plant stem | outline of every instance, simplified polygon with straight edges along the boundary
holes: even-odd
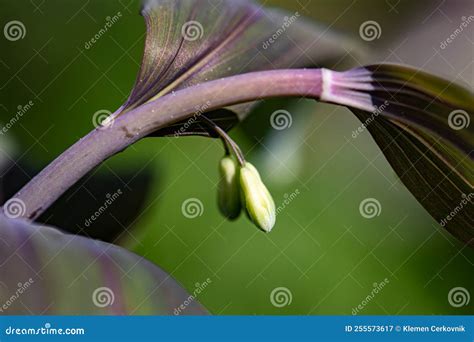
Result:
[[[108,158],[157,130],[192,116],[197,106],[201,105],[203,101],[210,103],[209,111],[231,105],[269,98],[280,97],[307,97],[320,100],[323,84],[321,75],[321,69],[293,69],[256,72],[215,80],[181,90],[167,95],[122,114],[117,115],[111,125],[94,130],[77,142],[58,157],[19,191],[14,197],[24,202],[25,208],[23,216],[29,219],[35,219],[43,212],[67,190],[88,172]]]
[[[241,166],[245,166],[245,159],[243,154],[240,148],[236,142],[221,128],[213,121],[208,118],[204,115],[202,115],[201,118],[217,133],[224,142],[224,145],[226,150],[226,154],[229,154],[229,147],[231,148],[234,153]]]

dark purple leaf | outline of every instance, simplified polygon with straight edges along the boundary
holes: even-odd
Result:
[[[206,314],[207,312],[195,299],[191,299],[184,289],[169,275],[146,260],[117,246],[79,236],[62,233],[53,228],[33,224],[21,219],[9,219],[0,214],[0,314],[55,314],[59,315],[82,314],[142,314],[171,315],[182,305],[187,304],[180,314]]]
[[[349,52],[357,54],[360,49],[352,41],[323,26],[307,20],[299,12],[289,13],[275,9],[269,9],[251,1],[239,0],[214,2],[206,0],[146,0],[141,11],[146,21],[147,33],[144,54],[140,71],[130,97],[123,108],[124,112],[171,92],[211,80],[252,71],[288,68],[327,66],[330,60],[340,59]],[[228,110],[221,110],[211,116],[218,117],[222,128],[228,130],[245,117],[251,108],[252,103],[233,106]],[[195,109],[198,118],[182,134],[212,134],[211,130],[199,120],[199,115],[206,111],[206,102],[203,98],[203,104]],[[158,136],[177,134],[175,128],[182,127],[185,122],[179,122],[173,126],[158,131],[153,135]]]
[[[474,94],[453,83],[412,68],[395,65],[375,65],[340,73],[325,70],[325,81],[330,84],[321,98],[330,102],[348,105],[368,129],[401,180],[424,207],[443,227],[464,242],[474,246],[474,209],[472,200],[474,199],[474,127],[470,122],[474,112]]]

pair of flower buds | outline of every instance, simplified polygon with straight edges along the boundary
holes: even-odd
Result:
[[[219,166],[219,170],[221,178],[218,190],[218,205],[221,212],[224,216],[231,220],[237,219],[243,207],[248,216],[257,227],[265,232],[270,232],[275,223],[276,217],[275,205],[273,199],[265,185],[264,185],[256,168],[247,161],[242,166],[230,156],[226,156],[221,159]]]

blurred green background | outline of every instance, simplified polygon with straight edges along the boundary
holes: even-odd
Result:
[[[164,138],[143,140],[105,163],[93,175],[106,174],[124,188],[120,174],[151,175],[144,201],[136,217],[121,228],[127,231],[115,242],[158,264],[191,292],[208,278],[213,281],[199,297],[199,301],[214,314],[350,314],[371,292],[375,285],[388,280],[388,284],[358,312],[364,314],[473,314],[473,303],[457,309],[448,303],[448,292],[455,287],[463,287],[474,294],[474,251],[461,245],[430,217],[398,180],[377,146],[366,132],[355,139],[350,135],[360,124],[347,109],[306,101],[267,102],[248,121],[231,132],[251,160],[258,167],[278,206],[293,192],[299,193],[278,216],[277,223],[271,234],[262,234],[243,216],[236,222],[225,221],[218,212],[216,203],[217,163],[222,154],[221,142],[202,138]],[[19,106],[33,100],[34,106],[5,134],[15,143],[10,156],[17,162],[41,168],[93,128],[92,116],[99,110],[115,111],[127,98],[139,67],[145,32],[138,1],[0,0],[1,27],[11,20],[20,20],[26,27],[26,38],[13,42],[0,38],[0,122],[8,122]],[[350,0],[288,1],[263,1],[266,6],[279,6],[330,25],[353,36],[371,52],[362,60],[348,59],[354,64],[387,61],[411,64],[450,78],[473,89],[472,49],[473,26],[444,51],[438,45],[461,23],[461,16],[473,14],[473,3],[469,1],[354,1]],[[282,108],[288,110],[294,119],[292,127],[281,131],[271,130],[269,119],[272,112]],[[364,42],[359,35],[359,26],[369,19],[381,24],[381,38],[372,42]],[[381,204],[380,215],[370,220],[361,216],[358,205],[366,198],[376,198]],[[182,203],[191,197],[202,202],[202,215],[192,219],[182,215]],[[282,307],[275,306],[270,299],[272,290],[284,286],[291,295],[291,303]],[[119,11],[121,19],[88,50],[84,45]],[[133,205],[132,188],[119,199],[122,206]],[[102,203],[107,192],[114,192],[118,186],[114,185],[95,200]],[[102,229],[99,225],[80,228],[90,233]],[[87,198],[87,189],[77,188]],[[80,208],[68,207],[73,213]]]

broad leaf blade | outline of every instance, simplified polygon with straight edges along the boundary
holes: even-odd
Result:
[[[333,83],[329,93],[330,102],[348,105],[369,130],[369,131],[402,181],[418,200],[437,221],[449,231],[467,244],[474,245],[474,213],[473,209],[474,165],[474,126],[469,123],[474,112],[474,95],[461,87],[435,76],[407,67],[395,65],[375,65],[349,71],[345,73],[336,73],[328,78]]]
[[[389,103],[384,114],[392,116],[395,121],[418,127],[422,130],[426,129],[438,136],[448,140],[466,153],[470,153],[474,148],[474,126],[468,124],[460,129],[454,129],[456,123],[450,115],[456,110],[465,112],[464,117],[468,122],[474,111],[474,94],[454,83],[416,69],[397,65],[374,65],[366,68],[372,72],[374,90],[371,93],[374,104],[379,107],[385,99]]]
[[[195,301],[189,299],[189,295],[166,273],[146,260],[117,246],[79,236],[64,234],[50,227],[35,225],[23,220],[11,219],[0,216],[0,291],[1,299],[0,314],[142,314],[173,315],[175,310],[186,301],[190,303],[180,314],[207,314],[206,310]]]
[[[241,0],[216,2],[204,0],[149,0],[144,2],[142,11],[147,27],[147,35],[142,65],[136,83],[128,100],[122,110],[127,111],[170,92],[211,80],[252,71],[325,65],[331,60],[340,59],[350,51],[357,54],[358,49],[353,42],[321,25],[315,24],[306,20],[298,13],[288,13],[278,10],[267,9],[251,1]],[[229,129],[249,112],[252,103],[232,106],[229,111],[220,111],[218,115],[228,124],[224,128]],[[196,121],[184,134],[209,134],[207,125],[199,125],[200,121],[198,117]],[[156,132],[156,136],[174,134],[169,129]],[[196,112],[201,115],[205,110],[197,108]],[[175,125],[181,127],[185,122],[181,122]]]
[[[382,118],[378,118],[367,127],[369,131],[389,162],[404,184],[430,214],[444,227],[451,233],[465,243],[474,246],[474,209],[472,201],[474,199],[472,186],[458,173],[449,166],[432,147],[432,141],[417,138],[417,134],[405,127]],[[472,172],[472,160],[468,155],[451,156],[461,163],[469,163]],[[364,122],[370,115],[365,112],[354,110],[357,116]]]

